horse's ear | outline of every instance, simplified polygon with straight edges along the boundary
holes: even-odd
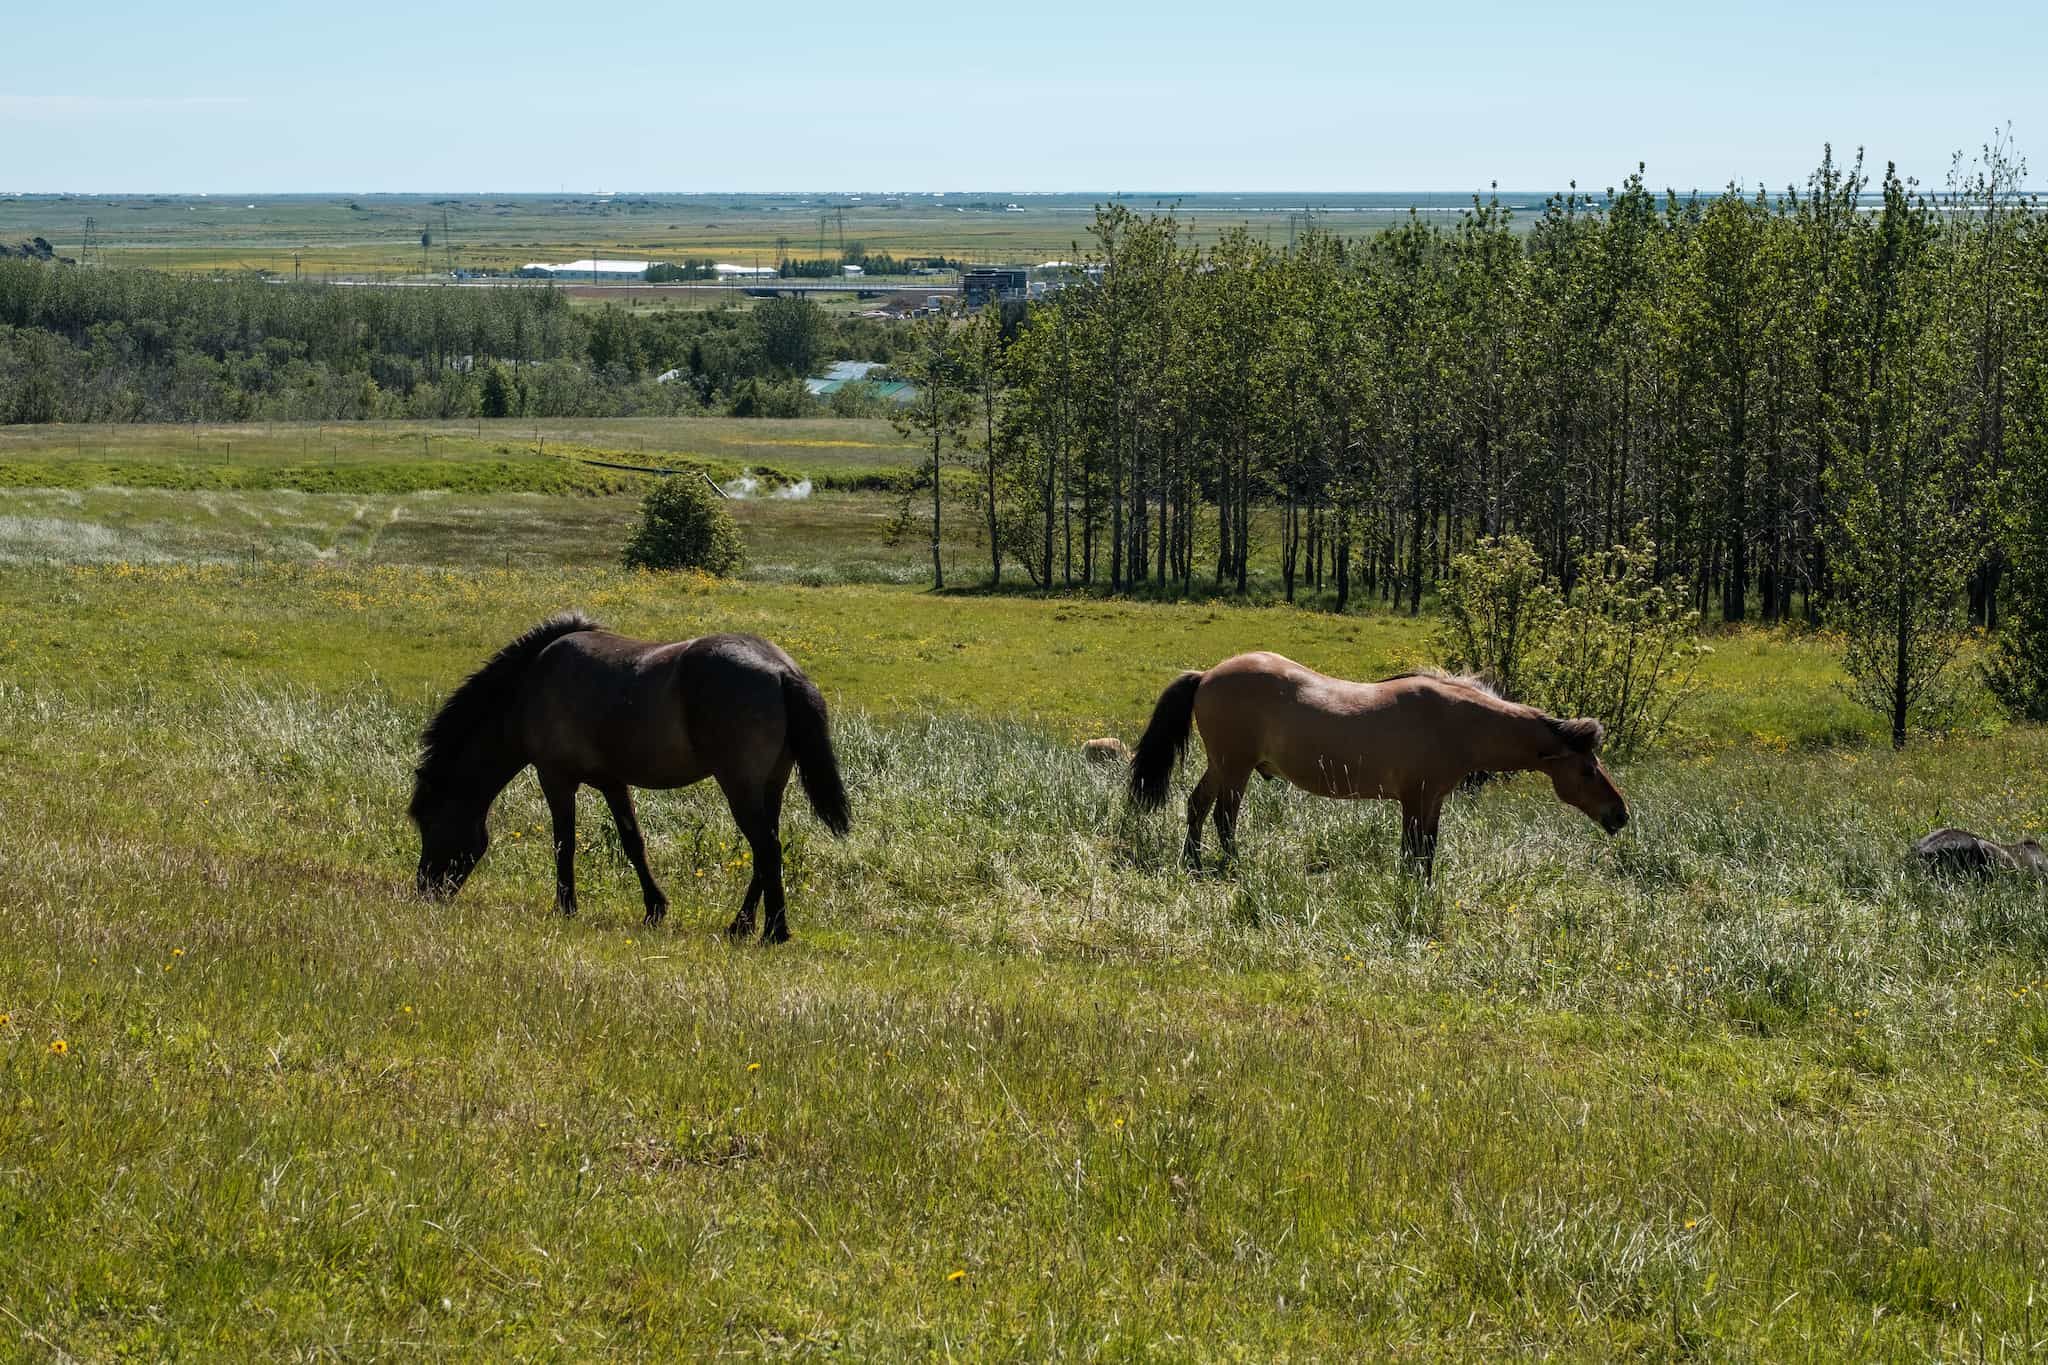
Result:
[[[1574,751],[1591,754],[1597,753],[1604,739],[1604,725],[1596,718],[1555,719],[1550,721],[1553,731],[1566,746]]]

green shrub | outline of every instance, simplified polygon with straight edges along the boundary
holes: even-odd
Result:
[[[1448,667],[1486,677],[1505,696],[1522,700],[1530,685],[1526,673],[1561,608],[1560,593],[1546,581],[1533,547],[1520,537],[1484,538],[1470,551],[1455,557],[1439,592],[1446,621],[1439,635],[1439,652]]]
[[[621,555],[625,567],[655,570],[698,570],[722,577],[730,574],[743,560],[743,548],[736,525],[711,487],[697,474],[684,474],[666,478],[642,501],[640,521]]]
[[[1637,543],[1581,557],[1571,595],[1545,578],[1531,545],[1517,537],[1489,538],[1453,561],[1442,595],[1445,617],[1436,646],[1444,666],[1485,676],[1503,696],[1562,715],[1594,715],[1606,726],[1608,752],[1624,755],[1650,746],[1667,730],[1679,707],[1692,695],[1693,667],[1702,649],[1697,640],[1698,617],[1681,582],[1656,580],[1654,548],[1639,534]]]

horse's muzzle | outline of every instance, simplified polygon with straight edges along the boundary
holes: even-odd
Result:
[[[1626,807],[1616,806],[1603,813],[1599,819],[1599,823],[1605,832],[1611,836],[1618,834],[1628,823],[1629,817]]]

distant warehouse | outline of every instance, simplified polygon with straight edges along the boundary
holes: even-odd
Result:
[[[600,260],[584,259],[563,264],[529,263],[518,272],[523,276],[564,281],[610,283],[627,283],[644,279],[647,271],[657,263],[645,260]]]
[[[1027,296],[1029,273],[1025,267],[977,267],[963,271],[960,276],[961,293],[968,308],[979,307],[991,301],[1021,300]]]

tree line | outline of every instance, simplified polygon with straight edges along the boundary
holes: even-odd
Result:
[[[889,360],[897,333],[877,320],[833,316],[800,300],[768,300],[751,309],[645,312],[630,308],[573,309],[564,292],[547,286],[492,288],[385,288],[279,283],[252,277],[209,278],[133,269],[82,269],[32,260],[0,260],[0,423],[358,419],[362,418],[573,417],[695,414],[804,415],[818,410],[800,384],[827,357]]]
[[[1804,184],[1777,193],[1653,194],[1639,171],[1605,194],[1555,194],[1525,232],[1495,198],[1479,198],[1452,224],[1409,220],[1358,240],[1318,230],[1284,248],[1237,233],[1200,249],[1173,214],[1102,205],[1082,254],[1096,270],[1016,315],[922,326],[896,366],[922,393],[903,423],[927,445],[927,479],[949,458],[972,464],[994,579],[1012,564],[1034,583],[1175,594],[1250,590],[1257,564],[1291,601],[1308,594],[1341,611],[1363,595],[1414,614],[1466,549],[1512,535],[1529,543],[1546,573],[1569,593],[1589,554],[1628,544],[1650,547],[1658,581],[1677,581],[1709,620],[1835,624],[1866,644],[1851,664],[1903,730],[1954,660],[1961,613],[2007,642],[2048,622],[2048,217],[2023,190],[2023,169],[2001,137],[1934,191],[1826,154]],[[2021,678],[1999,654],[1993,676],[2048,711],[2048,677]]]

